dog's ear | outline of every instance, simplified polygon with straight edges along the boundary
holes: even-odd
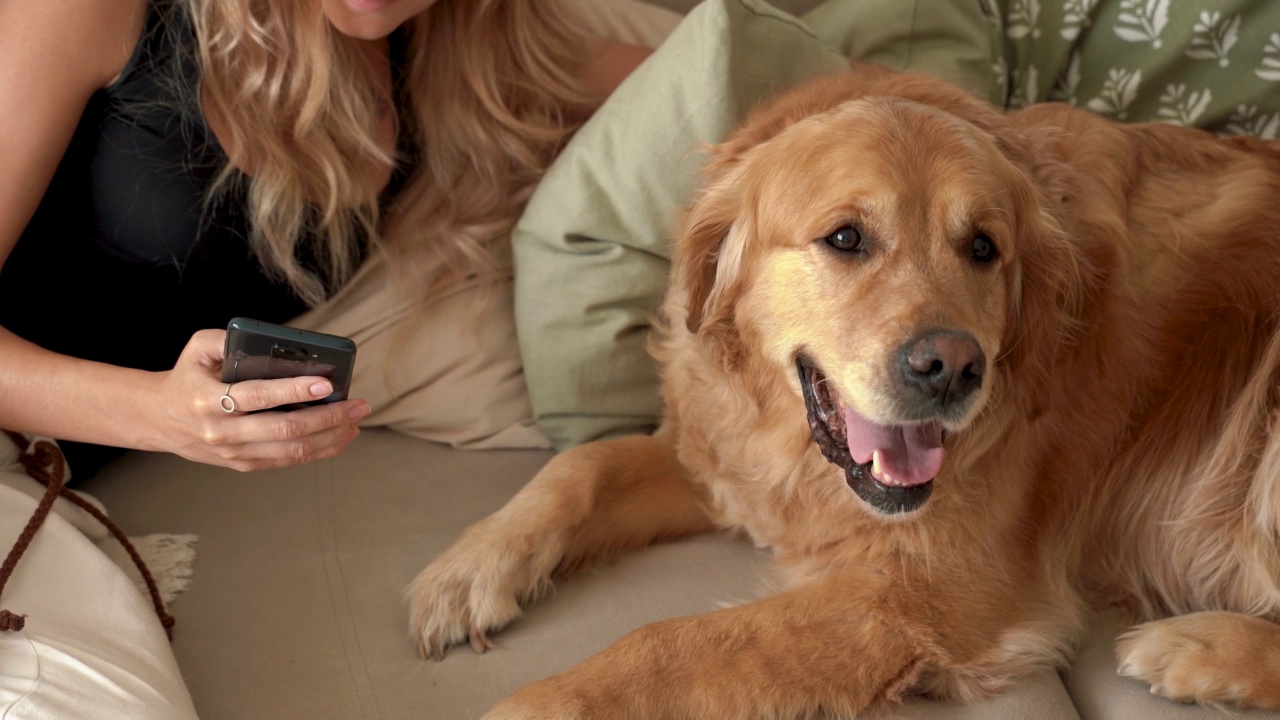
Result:
[[[747,216],[742,184],[742,166],[736,153],[723,145],[714,149],[711,161],[707,165],[708,183],[694,197],[693,202],[685,212],[680,235],[671,257],[673,286],[684,293],[685,327],[706,344],[728,370],[735,367],[742,356],[742,344],[734,323],[734,304],[740,290],[742,270],[751,233],[751,219]]]
[[[703,188],[697,192],[683,215],[673,256],[672,285],[685,293],[685,324],[689,331],[705,341],[727,367],[733,367],[741,357],[742,346],[733,322],[733,308],[752,230],[744,157],[792,124],[861,94],[870,81],[852,72],[820,78],[761,102],[723,142],[708,148],[708,161],[702,166]]]
[[[1029,420],[1040,415],[1054,399],[1051,393],[1055,363],[1067,351],[1084,325],[1088,297],[1097,291],[1099,275],[1095,258],[1090,258],[1084,238],[1075,237],[1063,226],[1061,201],[1068,196],[1068,169],[1044,151],[1045,140],[1024,134],[1001,133],[997,143],[1017,168],[1012,190],[1016,211],[1017,249],[1012,263],[1007,267],[1010,314],[1002,341],[1006,366],[1012,380],[1010,391],[1020,395]]]

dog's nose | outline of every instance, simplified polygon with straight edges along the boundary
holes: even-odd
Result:
[[[985,355],[975,339],[967,333],[951,331],[932,331],[907,342],[900,351],[902,373],[907,385],[941,408],[963,400],[981,386],[985,365]]]

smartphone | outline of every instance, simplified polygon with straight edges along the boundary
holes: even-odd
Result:
[[[320,376],[328,378],[334,387],[329,396],[318,400],[281,406],[275,410],[292,410],[304,407],[340,401],[348,397],[356,353],[356,344],[350,338],[298,329],[243,317],[235,317],[228,322],[221,382],[230,383],[254,379],[273,379],[303,376]]]

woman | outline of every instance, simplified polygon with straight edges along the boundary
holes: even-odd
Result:
[[[290,413],[251,412],[328,395],[329,381],[314,377],[220,384],[223,326],[236,314],[281,323],[331,300],[361,266],[383,261],[407,287],[425,295],[493,265],[492,257],[546,165],[594,106],[646,55],[647,50],[583,37],[566,8],[550,0],[326,0],[280,3],[245,0],[53,0],[0,6],[0,209],[0,427],[60,439],[72,469],[82,479],[124,447],[176,453],[191,460],[250,471],[337,455],[354,437],[371,404],[360,397]],[[231,394],[237,413],[224,413],[218,399]]]

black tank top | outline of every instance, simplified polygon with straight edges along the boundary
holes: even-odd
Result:
[[[198,79],[194,32],[181,2],[152,0],[139,44],[121,76],[111,86],[93,94],[46,193],[0,272],[0,325],[46,349],[71,356],[152,371],[171,369],[190,335],[201,328],[223,328],[236,315],[283,323],[308,308],[288,286],[266,275],[250,246],[244,189],[234,187],[209,205],[205,195],[227,159],[199,112],[194,97]],[[120,450],[62,441],[73,475],[84,480]],[[393,36],[393,72],[400,101],[399,42]],[[404,181],[404,170],[398,170],[383,198],[388,198]],[[398,143],[402,155],[411,155],[403,132]]]

